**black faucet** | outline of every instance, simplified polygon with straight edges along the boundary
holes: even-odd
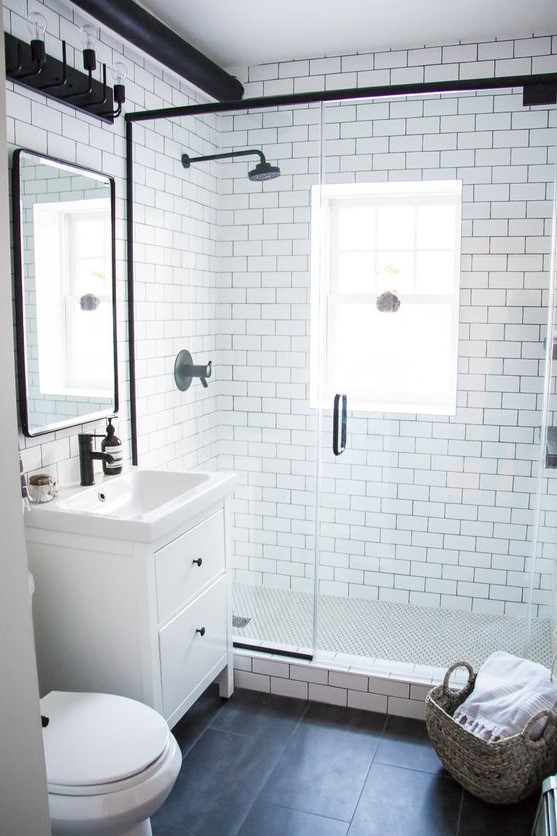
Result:
[[[80,471],[80,482],[81,486],[89,486],[94,484],[94,477],[93,460],[100,460],[110,464],[114,461],[114,457],[110,454],[102,452],[93,451],[92,447],[94,438],[99,437],[105,437],[92,434],[78,434]]]

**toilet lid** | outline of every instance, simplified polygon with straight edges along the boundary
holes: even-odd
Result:
[[[53,691],[41,700],[41,713],[50,719],[43,732],[47,776],[49,786],[55,785],[72,787],[97,785],[124,780],[144,770],[160,756],[166,748],[170,735],[169,727],[164,718],[151,708],[134,700],[111,694],[62,692]]]

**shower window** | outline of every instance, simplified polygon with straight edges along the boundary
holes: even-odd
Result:
[[[457,365],[461,181],[392,183],[331,185],[314,188],[312,207],[312,341],[313,347],[312,404],[328,405],[335,392],[347,392],[352,409],[453,415],[456,408],[456,369]],[[319,368],[314,359],[318,354],[325,359]]]

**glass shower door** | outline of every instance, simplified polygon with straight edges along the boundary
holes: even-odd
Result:
[[[319,403],[323,410],[319,448],[318,568],[316,578],[316,657],[366,660],[380,670],[403,670],[419,665],[440,669],[463,657],[476,666],[495,648],[550,662],[553,618],[555,526],[550,522],[556,482],[545,461],[545,420],[544,392],[554,391],[554,381],[544,376],[552,355],[544,350],[545,333],[552,331],[555,270],[548,260],[554,174],[552,165],[539,170],[534,160],[554,160],[550,110],[523,110],[521,97],[498,92],[395,101],[328,103],[323,109],[323,179],[318,205],[329,226],[320,240],[320,268],[327,276],[317,306]],[[395,402],[386,379],[376,409],[366,406],[353,380],[375,365],[402,383],[408,400]],[[495,133],[494,126],[518,119],[546,124],[540,147],[515,149],[512,132]],[[341,441],[333,403],[334,392],[347,395],[346,444]],[[333,350],[336,329],[362,349],[348,357]],[[489,110],[493,127],[477,135],[466,130],[466,124],[484,125]],[[338,207],[325,197],[340,194],[346,220],[333,217]],[[458,369],[453,403],[442,385]],[[362,184],[379,186],[372,201],[362,201]],[[360,304],[340,310],[347,297],[360,293]],[[451,318],[452,275],[460,284]],[[458,217],[452,197],[438,210],[453,187],[458,194]],[[346,384],[333,376],[337,368],[347,368]],[[424,200],[415,184],[435,187]],[[536,243],[527,233],[536,226],[543,238]],[[409,362],[418,357],[428,358],[424,369]],[[458,224],[458,253],[450,235]],[[450,123],[454,129],[448,137],[441,128]],[[398,237],[389,220],[398,217]]]
[[[219,230],[221,249],[231,257],[223,263],[231,269],[221,274],[220,283],[228,333],[218,374],[227,382],[222,414],[225,452],[221,465],[237,472],[238,485],[231,503],[234,551],[232,562],[234,573],[233,605],[235,642],[240,646],[255,646],[270,652],[296,654],[308,659],[313,654],[315,533],[317,447],[315,437],[318,417],[308,402],[309,364],[309,337],[308,318],[311,259],[309,248],[311,187],[319,183],[319,105],[237,113],[223,118],[222,147],[261,149],[268,161],[282,169],[279,178],[256,184],[245,176],[249,164],[241,160],[214,162],[228,223]]]

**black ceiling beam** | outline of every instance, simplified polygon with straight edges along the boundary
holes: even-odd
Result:
[[[117,34],[219,101],[236,101],[242,98],[244,89],[239,80],[229,74],[200,52],[181,38],[167,26],[131,0],[73,0],[74,4],[112,30]]]

